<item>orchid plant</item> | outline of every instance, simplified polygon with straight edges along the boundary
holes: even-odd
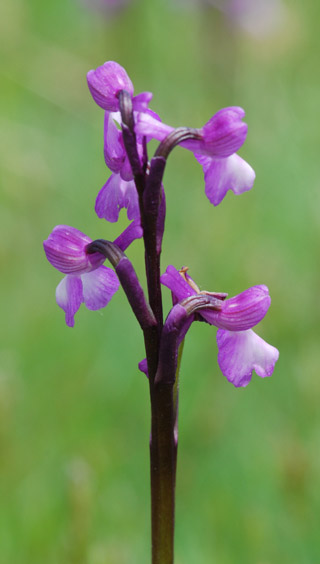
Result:
[[[104,153],[105,161],[112,174],[98,193],[95,208],[98,217],[111,222],[117,222],[121,208],[126,208],[129,225],[114,241],[99,239],[93,241],[75,227],[57,225],[44,243],[44,248],[48,261],[65,276],[56,288],[56,301],[65,313],[66,325],[73,327],[75,314],[83,302],[89,310],[97,310],[105,307],[121,285],[143,333],[146,356],[139,364],[139,369],[147,375],[150,390],[151,416],[150,460],[151,470],[152,564],[172,564],[174,556],[174,522],[178,429],[179,366],[185,337],[193,322],[202,321],[217,328],[218,364],[223,375],[236,387],[244,387],[251,381],[253,370],[261,377],[271,376],[279,355],[278,350],[259,337],[252,329],[265,317],[270,305],[269,289],[263,285],[254,286],[231,298],[220,292],[202,291],[188,273],[188,268],[169,265],[161,276],[160,260],[166,213],[165,192],[162,182],[169,153],[178,145],[192,152],[203,168],[206,197],[215,206],[220,204],[229,189],[238,195],[252,188],[255,176],[253,169],[237,153],[247,136],[247,126],[243,121],[245,113],[241,107],[230,107],[219,110],[202,128],[172,127],[163,123],[149,107],[153,95],[148,91],[134,96],[134,87],[124,68],[110,60],[87,75],[89,89],[94,100],[104,111]],[[143,290],[133,266],[125,252],[132,242],[140,237],[144,241],[147,296]],[[172,308],[163,320],[162,286],[168,287],[172,295]],[[149,161],[148,144],[152,138],[160,142],[154,155]],[[103,266],[107,258],[113,268]]]

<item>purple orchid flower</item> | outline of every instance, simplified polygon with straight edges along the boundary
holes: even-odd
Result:
[[[119,287],[119,281],[113,270],[104,266],[105,256],[99,253],[86,254],[86,246],[93,241],[84,234],[76,229],[65,225],[57,225],[43,244],[48,261],[58,270],[66,275],[58,285],[56,289],[56,300],[59,306],[64,310],[66,323],[70,327],[74,327],[74,316],[83,302],[89,310],[97,310],[106,306]]]
[[[210,202],[216,206],[222,201],[229,189],[237,195],[251,189],[255,178],[255,174],[251,166],[240,157],[236,153],[243,144],[247,134],[247,126],[242,120],[245,114],[244,110],[239,107],[230,107],[219,110],[201,129],[195,130],[200,138],[180,142],[182,146],[193,152],[196,158],[203,168],[205,181],[205,192]],[[147,113],[139,113],[135,129],[138,134],[150,136],[160,141],[164,140],[175,129],[155,119]]]
[[[271,302],[267,286],[261,285],[252,287],[238,295],[229,299],[224,299],[227,294],[205,292],[223,300],[221,310],[217,311],[202,310],[198,313],[209,323],[218,327],[217,337],[218,353],[218,361],[221,371],[234,386],[239,387],[245,386],[251,381],[253,369],[261,377],[271,376],[275,363],[278,359],[279,353],[277,349],[267,343],[252,331],[252,327],[259,323],[266,314]],[[179,272],[172,266],[168,266],[167,270],[161,277],[161,283],[169,288],[179,301],[201,292],[195,283],[188,275],[185,268]]]

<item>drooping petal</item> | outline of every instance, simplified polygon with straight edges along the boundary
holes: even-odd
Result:
[[[263,285],[258,285],[248,289],[237,295],[222,302],[220,311],[207,311],[203,310],[201,314],[209,323],[226,330],[233,331],[244,331],[253,327],[259,323],[266,314],[270,306],[271,300],[267,286]]]
[[[80,276],[70,276],[66,275],[61,281],[58,285],[56,289],[56,300],[58,305],[64,310],[65,314],[65,318],[66,324],[70,327],[74,327],[74,316],[83,301],[82,281]]]
[[[109,112],[106,111],[104,121],[104,156],[106,164],[111,171],[115,173],[119,173],[123,165],[126,157],[126,153],[123,145],[122,138],[122,133],[117,127],[114,121],[115,113]]]
[[[223,159],[211,159],[207,157],[203,157],[196,155],[197,160],[202,164],[204,170],[205,186],[205,192],[210,202],[216,206],[223,200],[228,190],[232,190],[236,196],[251,189],[253,185],[255,177],[255,173],[251,166],[238,155],[234,154],[227,158]]]
[[[105,185],[101,189],[96,199],[95,210],[99,218],[104,218],[110,222],[114,222],[118,221],[120,209],[127,208],[127,214],[129,221],[140,217],[138,197],[135,185],[133,181],[124,181],[119,174],[112,174]]]
[[[252,330],[237,332],[231,332],[219,329],[217,333],[218,355],[218,361],[221,371],[232,384],[237,387],[242,387],[247,385],[251,380],[253,369],[261,377],[271,376],[273,372],[275,364],[279,356],[279,351],[274,347],[267,343]]]
[[[90,70],[87,75],[87,80],[90,92],[95,102],[102,108],[111,112],[119,110],[119,101],[117,97],[118,92],[122,90],[127,90],[132,97],[134,89],[131,81],[124,68],[114,61],[108,61],[101,66],[94,70]]]
[[[92,242],[90,238],[78,230],[72,227],[64,225],[57,225],[47,239],[43,243],[44,248],[48,261],[57,269],[66,274],[81,274],[97,268],[105,261],[105,257],[99,253],[95,253],[91,255],[87,255],[85,251],[86,246]]]
[[[87,308],[91,310],[97,310],[103,308],[108,304],[112,297],[119,287],[119,281],[113,270],[102,265],[101,267],[89,273],[84,274],[81,277],[83,288],[83,300]]]
[[[190,287],[190,286],[184,279],[179,272],[171,265],[169,265],[166,270],[164,274],[161,275],[160,280],[163,285],[169,288],[179,301],[196,294],[196,291]]]

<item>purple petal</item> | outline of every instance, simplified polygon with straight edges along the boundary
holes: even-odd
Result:
[[[140,371],[144,373],[147,377],[148,379],[148,369],[147,360],[146,358],[139,362],[138,367]]]
[[[65,314],[65,318],[66,324],[70,327],[74,327],[74,316],[83,301],[83,297],[81,277],[79,276],[65,276],[58,285],[56,289],[56,300],[58,305],[64,310]]]
[[[110,222],[116,222],[119,218],[119,213],[122,208],[126,208],[128,219],[131,220],[139,218],[140,216],[138,197],[135,185],[133,181],[125,182],[119,174],[112,174],[105,185],[101,189],[96,199],[95,210],[99,218],[104,218]]]
[[[149,102],[150,102],[153,96],[154,95],[150,92],[143,92],[133,97],[133,110],[136,111],[143,112],[147,111]]]
[[[137,135],[145,136],[162,141],[169,134],[174,130],[174,128],[163,123],[164,122],[159,121],[158,116],[149,111],[148,113],[139,113],[136,118],[135,131]]]
[[[261,377],[271,376],[273,372],[275,364],[279,356],[279,351],[274,347],[267,343],[252,330],[237,332],[231,332],[219,329],[217,333],[218,355],[218,361],[221,371],[234,386],[239,387],[246,386],[251,380],[253,369]]]
[[[232,331],[244,331],[253,327],[261,321],[267,312],[271,302],[268,289],[265,285],[259,285],[250,288],[240,294],[233,297],[222,302],[222,306],[221,310],[217,312],[213,311],[207,311],[203,310],[201,314],[208,322],[220,328]]]
[[[159,278],[162,284],[170,289],[179,301],[196,294],[196,291],[190,287],[190,285],[186,282],[178,271],[170,264],[163,275]]]
[[[119,173],[123,165],[126,157],[126,153],[123,145],[122,138],[122,133],[117,127],[114,121],[115,113],[107,112],[106,110],[104,121],[104,156],[106,164],[111,171],[115,173]]]
[[[87,273],[81,276],[83,287],[83,299],[87,308],[91,310],[97,310],[103,308],[108,304],[112,297],[119,287],[119,281],[113,270],[102,265],[101,267],[89,273]]]
[[[140,219],[136,219],[114,240],[114,244],[116,244],[123,252],[127,249],[133,241],[142,237],[143,236],[143,232],[142,228],[140,224]]]
[[[127,182],[133,180],[133,175],[131,166],[128,158],[127,155],[126,155],[122,166],[120,170],[120,173],[122,180],[127,181]],[[137,146],[139,147],[139,143]]]
[[[99,253],[95,253],[92,255],[87,255],[85,251],[87,245],[91,243],[91,239],[78,230],[72,227],[64,225],[57,225],[47,239],[43,244],[48,261],[58,270],[66,274],[76,273],[81,274],[97,268],[105,261],[105,257]]]
[[[208,121],[202,129],[203,138],[202,149],[200,153],[214,156],[227,157],[238,151],[243,144],[247,134],[247,125],[241,121],[245,114],[243,109],[239,107],[229,107],[220,110]]]
[[[99,106],[108,111],[115,111],[119,110],[119,102],[117,97],[117,93],[122,90],[127,90],[132,97],[134,91],[132,83],[124,68],[114,61],[108,61],[101,66],[94,70],[90,70],[87,75],[87,81],[92,96],[94,100]]]
[[[255,177],[254,171],[249,164],[236,154],[224,159],[210,159],[196,155],[197,160],[202,164],[204,170],[205,184],[205,192],[210,202],[216,206],[222,201],[229,189],[233,191],[237,195],[242,193],[251,189],[253,185]]]

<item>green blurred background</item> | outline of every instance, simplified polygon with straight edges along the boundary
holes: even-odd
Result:
[[[90,99],[85,72],[113,58],[126,68],[135,85],[135,91],[154,91],[153,107],[167,124],[201,126],[216,110],[228,105],[243,105],[249,127],[248,139],[240,153],[254,167],[257,177],[253,191],[236,198],[231,192],[217,209],[210,205],[205,197],[202,170],[189,152],[178,149],[171,154],[165,176],[168,211],[162,264],[186,265],[202,289],[226,291],[233,295],[254,284],[268,284],[273,304],[257,332],[281,351],[273,377],[262,381],[255,375],[247,389],[234,389],[218,371],[214,328],[197,323],[188,334],[182,366],[176,529],[176,564],[319,564],[320,459],[319,298],[320,185],[319,166],[319,5],[316,1],[288,2],[272,29],[252,34],[209,5],[159,0],[132,0],[124,10],[112,14],[76,0],[4,0],[0,17],[1,75],[1,176],[0,237],[1,271],[0,410],[0,564],[144,564],[149,562],[149,411],[147,382],[136,366],[143,356],[143,339],[121,291],[104,311],[90,312],[81,306],[73,330],[65,326],[63,312],[56,306],[54,292],[61,275],[46,262],[41,242],[58,222],[73,225],[93,238],[115,238],[126,223],[124,212],[119,224],[110,225],[94,216],[95,196],[108,177],[102,154],[103,112]],[[131,246],[129,255],[142,277],[141,241]]]

